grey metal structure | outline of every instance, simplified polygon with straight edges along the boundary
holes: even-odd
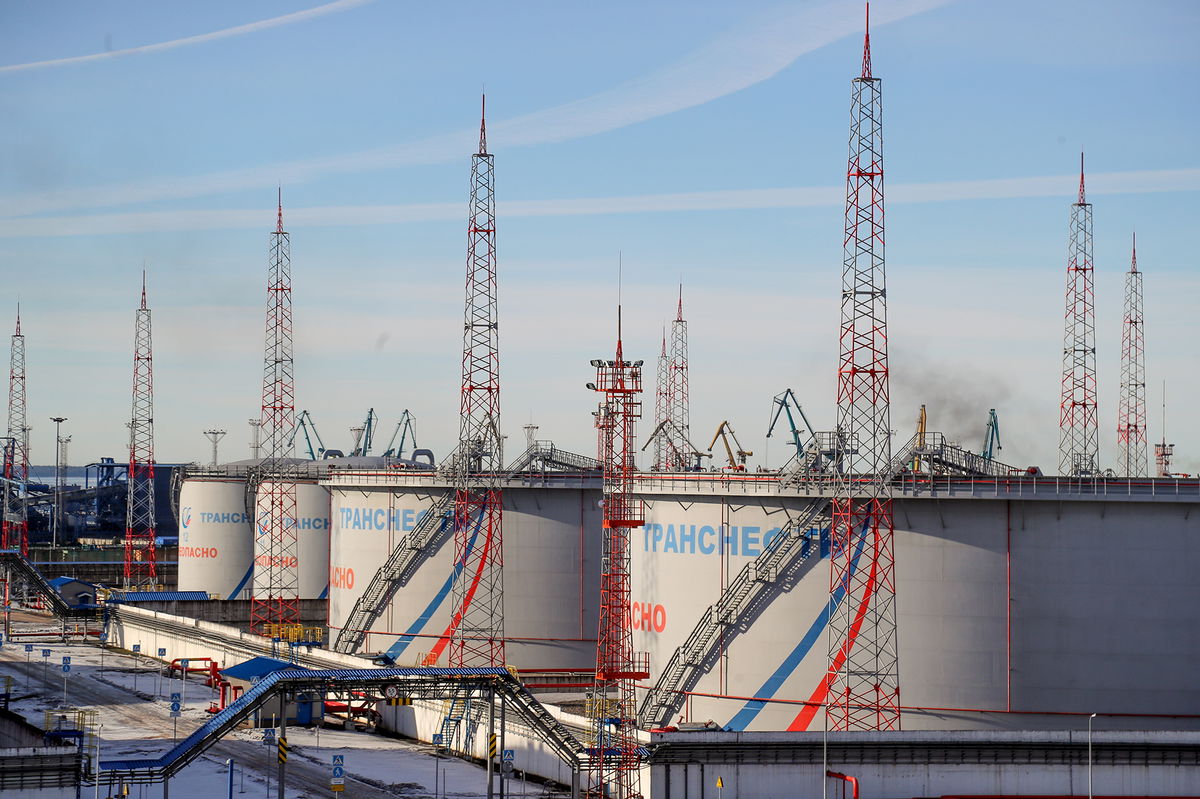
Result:
[[[1092,205],[1086,201],[1083,168],[1083,157],[1081,153],[1078,201],[1071,206],[1066,292],[1066,302],[1060,411],[1059,473],[1063,475],[1091,476],[1099,473],[1099,437],[1097,397]]]
[[[1119,399],[1117,468],[1122,476],[1143,477],[1149,476],[1143,312],[1143,278],[1137,264],[1135,235],[1132,251],[1130,271],[1126,273],[1122,333],[1121,381]]]

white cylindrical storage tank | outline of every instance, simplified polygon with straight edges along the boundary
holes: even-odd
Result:
[[[180,512],[178,562],[178,591],[205,591],[221,599],[248,598],[253,568],[254,544],[250,519],[246,511],[246,480],[229,477],[187,477],[182,484],[179,503]]]
[[[503,488],[504,605],[507,662],[524,671],[594,669],[597,622],[600,526],[598,480],[583,488],[578,480],[570,487],[538,487],[507,485]],[[434,512],[440,498],[451,488],[433,477],[331,475],[330,641],[336,640],[355,604],[394,549],[405,546],[407,538],[426,513]],[[456,566],[452,531],[434,537],[438,544],[422,558],[371,627],[359,652],[384,652],[401,664],[422,663],[430,656],[437,665],[447,664],[447,642],[452,630],[455,582],[473,578]]]
[[[281,590],[281,597],[295,596],[301,599],[317,599],[327,596],[329,568],[329,511],[328,490],[312,480],[298,480],[295,485],[295,545],[287,544],[282,552],[274,556],[280,559],[275,566],[275,580],[279,584],[272,586],[269,520],[270,497],[275,488],[274,481],[264,480],[258,487],[256,498],[257,520],[254,538],[254,596],[263,599],[271,597],[275,590]]]
[[[296,489],[297,513],[297,532],[299,596],[303,599],[324,598],[328,595],[329,579],[329,489],[314,482],[298,482]]]

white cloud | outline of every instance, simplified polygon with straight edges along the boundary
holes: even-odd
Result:
[[[566,216],[838,206],[844,202],[842,187],[830,186],[672,193],[620,197],[498,202],[498,213],[502,218]],[[32,218],[0,219],[0,238],[47,237],[177,231],[263,228],[272,221],[272,214],[264,209],[231,209],[227,210],[139,212]],[[887,187],[888,203],[916,203],[1040,197],[1074,197],[1073,175],[1059,175],[1016,178],[893,184]],[[286,211],[286,223],[293,229],[324,227],[384,225],[463,219],[466,209],[462,203],[420,203],[416,204],[293,208]],[[1200,190],[1200,168],[1184,169],[1095,173],[1088,176],[1088,196]]]
[[[504,149],[563,141],[594,135],[707,103],[773,77],[801,56],[862,29],[861,7],[838,0],[830,0],[759,20],[702,47],[676,63],[594,95],[540,111],[488,124],[488,136],[491,149]],[[123,185],[67,189],[0,198],[0,214],[14,216],[77,208],[104,207],[173,198],[195,197],[236,190],[274,185],[278,181],[295,185],[322,175],[443,162],[462,156],[472,145],[478,129],[465,129],[403,144],[325,158],[294,161],[227,171],[191,178],[173,177]],[[885,24],[947,4],[950,0],[894,0],[877,11],[874,24]]]
[[[128,56],[155,53],[247,34],[304,21],[329,14],[348,10],[369,3],[373,0],[336,0],[317,7],[208,33],[180,38],[168,41],[100,53],[0,66],[0,74],[89,63]]]

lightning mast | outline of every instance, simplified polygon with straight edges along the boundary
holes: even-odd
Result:
[[[29,429],[27,421],[25,361],[25,339],[21,332],[20,311],[18,306],[15,330],[11,340],[9,398],[8,406],[7,435],[10,440],[7,447],[4,468],[6,481],[5,494],[6,501],[2,527],[3,549],[19,549],[23,555],[28,555],[28,512],[21,493],[27,489],[29,463]]]
[[[603,395],[596,417],[600,457],[603,467],[603,488],[601,597],[595,682],[587,706],[593,724],[587,754],[588,784],[585,796],[601,799],[632,799],[640,796],[636,708],[634,690],[635,682],[649,677],[648,656],[633,652],[630,616],[630,531],[644,524],[642,502],[634,497],[635,421],[640,417],[641,361],[631,363],[623,357],[618,306],[618,335],[614,360],[591,360],[596,370],[596,381],[587,387]]]
[[[146,277],[144,271],[140,306],[135,312],[135,334],[129,464],[127,482],[127,513],[124,555],[124,585],[126,589],[141,590],[152,588],[157,583],[155,504],[155,484],[153,401],[153,368],[151,311],[147,304]]]
[[[1136,250],[1136,234],[1134,234],[1130,272],[1126,273],[1122,344],[1121,378],[1117,435],[1118,441],[1118,463],[1123,475],[1130,477],[1146,477],[1149,473],[1147,438],[1147,424],[1144,347],[1142,273],[1137,269]]]
[[[1071,206],[1070,235],[1067,270],[1066,300],[1060,409],[1059,472],[1064,475],[1088,476],[1098,474],[1099,430],[1098,425],[1096,371],[1092,206],[1085,199],[1083,156],[1081,152],[1078,200]]]
[[[449,647],[449,664],[454,667],[497,666],[505,663],[503,596],[502,497],[499,479],[504,460],[501,451],[494,159],[486,148],[485,103],[482,108],[478,151],[472,157],[471,187],[465,303],[459,445],[452,462],[455,489],[454,530],[456,564],[461,564],[463,577],[454,583],[455,629]]]
[[[655,429],[657,430],[669,419],[670,407],[670,358],[667,352],[666,332],[664,327],[663,333],[661,353],[657,361],[655,417]],[[669,468],[668,461],[670,457],[668,442],[664,435],[656,435],[653,440],[654,470],[665,470]]]
[[[673,429],[668,432],[674,446],[668,446],[665,454],[669,461],[669,468],[673,470],[684,470],[690,467],[685,453],[691,453],[690,434],[690,413],[687,323],[682,316],[682,283],[679,288],[677,315],[671,326],[671,345],[670,350],[668,408]]]
[[[266,543],[257,545],[250,619],[251,631],[263,634],[299,623],[298,533],[296,523],[296,472],[292,462],[292,432],[295,426],[292,291],[291,283],[290,236],[284,229],[280,191],[277,209],[277,228],[270,236],[264,370],[260,431],[263,441],[263,457],[259,467],[260,482],[256,494],[256,530],[258,539]]]
[[[847,176],[837,412],[839,439],[845,442],[844,465],[832,505],[830,594],[838,600],[829,620],[828,723],[833,730],[886,730],[900,727],[892,500],[879,477],[886,473],[891,457],[884,242],[884,190],[881,83],[871,70],[868,4],[861,73],[854,79]]]

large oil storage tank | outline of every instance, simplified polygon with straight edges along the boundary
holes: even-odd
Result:
[[[179,511],[178,589],[182,591],[205,591],[221,599],[248,599],[252,575],[254,548],[251,520],[247,512],[246,479],[245,469],[229,468],[193,471],[186,475],[180,488]]]
[[[451,632],[454,581],[471,578],[455,568],[453,535],[445,515],[450,506],[440,504],[452,489],[445,479],[433,475],[391,470],[375,472],[332,473],[323,481],[331,490],[330,639],[335,641],[360,596],[396,547],[405,545],[408,535],[428,514],[442,532],[371,626],[359,652],[384,652],[401,664],[423,663],[432,652],[440,666],[446,663],[445,649]],[[593,476],[552,475],[536,486],[522,479],[507,480],[503,487],[503,539],[506,660],[524,671],[594,669],[598,597],[599,549],[599,480]]]
[[[313,466],[303,466],[304,477],[297,480],[295,490],[296,516],[296,546],[294,554],[278,567],[285,585],[296,584],[301,599],[318,599],[327,596],[329,580],[329,491],[317,482],[318,467],[329,462],[314,462]],[[264,523],[268,497],[274,485],[273,481],[263,481],[257,488],[256,498],[257,520],[253,544],[256,572],[254,592],[256,596],[265,597],[270,595],[266,567],[270,557],[268,531]]]
[[[1057,479],[973,480],[949,480],[938,490],[897,488],[894,511],[902,725],[909,729],[1079,729],[1093,712],[1108,714],[1106,728],[1200,727],[1200,689],[1194,677],[1200,655],[1200,485],[1195,481],[1061,480]],[[679,699],[667,722],[711,720],[727,730],[821,730],[828,652],[826,623],[831,609],[827,530],[809,528],[789,541],[800,557],[783,573],[746,567],[815,496],[780,489],[774,475],[681,475],[642,478],[638,491],[646,501],[645,526],[633,533],[631,613],[635,649],[650,652],[651,685],[671,686]],[[681,645],[707,635],[714,644],[703,659],[693,653],[675,660],[691,678],[659,681]],[[739,615],[724,615],[717,600],[748,585],[766,596]],[[867,569],[869,554],[857,566]]]

